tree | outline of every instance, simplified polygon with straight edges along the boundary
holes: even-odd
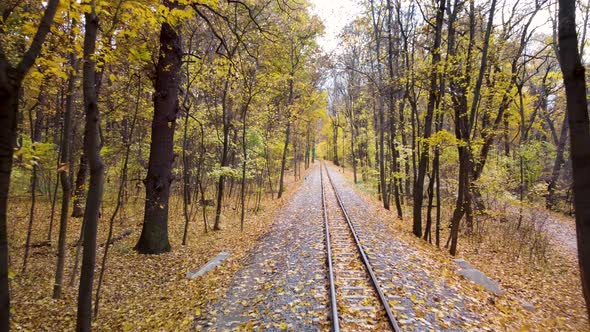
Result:
[[[100,133],[100,122],[96,86],[96,61],[95,57],[96,43],[99,26],[99,19],[97,15],[94,0],[90,0],[90,11],[85,13],[85,27],[83,61],[83,88],[85,117],[84,142],[84,152],[87,156],[90,174],[89,188],[87,195],[84,216],[84,232],[83,239],[84,247],[78,296],[77,331],[91,331],[92,303],[92,293],[96,254],[96,246],[97,230],[104,185],[104,165],[100,155],[101,142]]]
[[[173,151],[174,139],[174,133],[179,106],[178,93],[180,82],[180,74],[182,53],[179,32],[168,22],[163,22],[160,31],[160,45],[158,62],[156,66],[154,109],[154,114],[152,122],[152,135],[148,171],[145,181],[146,189],[146,200],[143,226],[140,238],[135,248],[138,252],[146,254],[158,254],[170,251],[170,245],[168,237],[168,206],[170,191],[170,186],[172,182],[172,168],[175,156]],[[165,5],[170,11],[180,8],[175,2],[165,1]]]
[[[59,233],[58,240],[58,255],[53,293],[53,298],[57,299],[61,297],[61,293],[66,255],[66,246],[67,228],[69,213],[71,193],[71,173],[69,170],[69,166],[71,156],[72,130],[74,113],[75,89],[79,67],[79,62],[74,49],[70,53],[69,63],[71,68],[68,79],[67,91],[62,138],[60,160],[59,174],[62,191],[62,196]],[[73,29],[77,23],[76,19],[72,19],[71,26],[70,42],[74,42],[74,34]]]
[[[576,31],[575,10],[575,2],[571,0],[559,0],[559,54],[562,73],[565,86],[567,105],[567,113],[570,131],[570,139],[573,179],[574,200],[579,263],[582,288],[589,316],[590,316],[590,176],[590,124],[586,92],[585,69],[581,62]]]
[[[19,108],[19,96],[23,80],[41,52],[42,46],[49,31],[60,0],[49,0],[46,7],[40,23],[29,47],[16,66],[11,65],[4,45],[0,45],[0,330],[9,330],[9,315],[10,301],[8,281],[8,265],[7,220],[7,203],[13,159],[14,148],[17,132],[17,116]],[[11,13],[10,8],[6,8],[2,14],[5,21]],[[2,24],[0,26],[0,33],[4,33]]]
[[[430,71],[428,103],[423,132],[423,143],[422,143],[417,176],[414,184],[413,211],[413,234],[419,237],[422,235],[422,208],[423,200],[424,182],[429,156],[429,146],[427,142],[431,135],[434,110],[438,92],[438,65],[441,59],[440,49],[442,37],[443,22],[445,10],[445,0],[439,0],[437,10],[433,45],[432,50],[432,62]]]

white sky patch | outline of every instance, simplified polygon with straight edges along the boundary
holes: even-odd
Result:
[[[313,5],[312,9],[312,13],[318,16],[322,20],[325,27],[324,35],[318,38],[318,43],[322,48],[325,53],[337,52],[338,44],[338,36],[346,25],[347,24],[359,16],[363,10],[358,1],[352,0],[310,0]]]

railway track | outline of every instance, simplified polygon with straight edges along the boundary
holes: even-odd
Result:
[[[387,299],[380,287],[371,265],[344,206],[330,176],[328,169],[325,164],[320,168],[322,192],[322,203],[325,228],[325,235],[330,294],[330,308],[332,324],[332,331],[337,332],[341,330],[350,331],[381,331],[386,330],[401,331],[392,312]]]

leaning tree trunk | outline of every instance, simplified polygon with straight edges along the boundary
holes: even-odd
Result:
[[[188,228],[190,220],[189,212],[190,198],[190,176],[188,156],[187,154],[188,144],[187,140],[188,136],[188,128],[190,113],[190,108],[186,106],[185,111],[185,117],[183,135],[182,151],[183,189],[183,211],[185,222],[182,241],[182,246],[186,245],[187,241],[188,233]]]
[[[589,316],[590,316],[590,176],[590,124],[587,105],[585,74],[585,69],[581,62],[580,56],[577,45],[575,14],[575,2],[570,0],[559,0],[559,51],[561,67],[563,74],[566,93],[568,118],[570,131],[571,157],[572,161],[574,201],[576,222],[576,230],[578,246],[578,255],[583,292]]]
[[[98,315],[100,304],[100,294],[107,265],[106,265],[111,242],[113,242],[112,238],[114,229],[114,223],[118,213],[123,208],[124,193],[126,185],[130,155],[132,145],[132,141],[139,110],[139,104],[142,90],[141,83],[141,77],[138,76],[138,90],[135,104],[135,108],[129,133],[125,133],[123,137],[125,138],[125,155],[121,170],[121,174],[115,207],[109,222],[109,229],[102,259],[101,267],[95,295],[94,314],[95,319]]]
[[[84,247],[78,298],[77,331],[91,331],[91,316],[92,290],[94,278],[96,251],[96,242],[99,213],[103,193],[104,177],[104,166],[100,154],[100,141],[99,128],[100,124],[95,81],[96,71],[96,64],[94,58],[98,28],[98,18],[95,12],[94,2],[91,2],[91,12],[85,14],[84,58],[83,73],[83,83],[84,107],[86,119],[85,124],[85,144],[84,149],[87,156],[90,170],[90,186],[87,194],[85,212],[83,221],[85,225],[83,239]]]
[[[374,49],[376,65],[376,70],[378,75],[377,80],[377,84],[378,118],[378,148],[376,152],[378,156],[379,180],[379,189],[383,204],[383,207],[388,210],[390,208],[389,203],[388,188],[386,176],[384,147],[384,143],[385,121],[384,123],[383,76],[381,66],[381,57],[380,53],[381,49],[382,30],[379,24],[379,20],[377,17],[376,8],[373,0],[370,1],[371,14],[375,44],[375,49]]]
[[[396,206],[397,216],[399,219],[403,219],[403,214],[399,190],[399,186],[400,182],[397,177],[398,168],[399,168],[398,156],[399,152],[395,144],[396,133],[395,112],[396,92],[393,85],[396,75],[396,70],[394,70],[394,57],[398,55],[394,49],[393,24],[393,7],[390,0],[387,0],[387,15],[388,37],[388,69],[390,82],[388,88],[388,100],[390,129],[390,140],[392,159],[392,166],[394,189],[394,201]]]
[[[178,106],[178,94],[180,79],[179,75],[180,71],[182,54],[179,34],[169,23],[165,22],[161,25],[159,59],[156,68],[154,107],[154,114],[152,124],[152,136],[147,176],[145,181],[146,189],[146,198],[144,220],[141,236],[135,248],[138,252],[146,254],[159,254],[171,250],[168,237],[168,215],[170,187],[172,180],[172,167],[174,160],[173,142]],[[166,4],[171,10],[177,6],[166,0]]]
[[[247,163],[247,156],[248,158],[246,141],[247,111],[247,106],[246,106],[243,113],[242,141],[242,150],[243,156],[242,167],[241,192],[241,204],[240,225],[240,229],[242,232],[244,228],[245,212],[246,205],[245,194],[246,177]]]

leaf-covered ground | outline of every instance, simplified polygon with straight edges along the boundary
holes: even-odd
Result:
[[[423,256],[421,252],[409,244],[399,240],[398,236],[389,226],[394,222],[380,218],[377,210],[362,199],[343,178],[336,167],[330,167],[332,179],[344,204],[378,278],[382,289],[386,295],[402,329],[414,331],[458,329],[462,330],[485,329],[493,325],[492,315],[488,315],[490,310],[488,300],[490,295],[468,283],[461,282],[454,271],[452,264],[450,266]]]
[[[249,330],[267,329],[315,330],[326,328],[328,311],[326,306],[328,295],[325,280],[326,273],[323,235],[322,212],[320,202],[319,173],[316,169],[305,178],[303,186],[281,210],[272,229],[252,252],[244,267],[236,275],[231,285],[218,301],[211,306],[202,317],[195,322],[195,330],[228,330],[232,329]]]
[[[337,168],[346,181],[363,200],[368,203],[367,210],[375,211],[377,216],[390,234],[407,248],[412,248],[418,261],[427,262],[410,268],[418,274],[430,274],[436,278],[450,280],[461,288],[471,287],[471,283],[456,274],[457,266],[451,259],[463,258],[490,277],[499,282],[505,294],[499,297],[495,297],[479,289],[474,292],[466,291],[469,297],[473,297],[479,305],[475,309],[494,330],[555,331],[590,331],[590,326],[586,314],[584,300],[582,296],[576,255],[572,247],[572,241],[567,234],[573,234],[573,219],[535,208],[525,211],[533,220],[535,224],[551,225],[541,231],[550,238],[542,259],[531,257],[528,251],[515,247],[521,244],[506,241],[506,233],[512,230],[509,225],[517,222],[517,215],[507,215],[508,222],[500,222],[493,220],[480,220],[481,223],[489,223],[486,233],[476,236],[469,236],[462,233],[459,240],[459,252],[457,257],[451,257],[445,248],[438,249],[413,235],[411,217],[400,221],[394,215],[394,211],[384,210],[372,191],[362,183],[354,186],[350,169]],[[450,219],[450,211],[443,211],[443,223],[441,241],[445,241],[448,235],[446,226]],[[535,306],[533,311],[525,310],[522,305],[523,300]],[[404,211],[406,216],[411,215],[410,207]]]
[[[131,229],[131,235],[115,243],[111,248],[101,299],[100,312],[92,327],[98,331],[154,331],[189,330],[195,319],[204,314],[207,306],[232,279],[236,270],[241,266],[247,253],[270,228],[278,211],[302,182],[295,182],[290,174],[286,179],[287,192],[282,200],[266,198],[262,203],[262,209],[255,215],[252,210],[246,221],[244,233],[239,232],[239,209],[235,202],[229,202],[224,212],[222,231],[203,234],[203,224],[199,213],[191,223],[187,246],[181,245],[184,222],[181,213],[181,197],[175,197],[171,205],[170,234],[172,252],[157,256],[139,255],[132,249],[140,233],[143,214],[142,200],[130,200],[121,223],[117,220],[115,228],[115,236]],[[47,331],[71,331],[75,329],[78,279],[73,287],[68,287],[75,254],[75,245],[80,229],[80,220],[70,219],[68,230],[68,247],[63,298],[58,300],[51,299],[56,259],[57,225],[55,230],[52,247],[33,248],[27,273],[20,273],[29,204],[13,200],[10,202],[9,233],[11,268],[15,275],[11,283],[12,330]],[[231,255],[220,268],[196,280],[185,279],[186,272],[199,268],[221,251],[229,251]],[[32,243],[36,243],[46,239],[50,208],[47,204],[39,204],[37,211]],[[108,229],[109,204],[107,200],[99,228],[98,245],[105,243]],[[97,258],[102,259],[103,249],[98,249]],[[97,277],[100,270],[97,265]]]
[[[100,314],[93,324],[96,330],[134,331],[139,330],[183,330],[208,328],[223,330],[228,323],[230,327],[302,330],[329,330],[328,304],[318,166],[308,174],[301,191],[289,178],[289,191],[283,200],[264,200],[262,212],[247,219],[244,233],[239,232],[238,210],[232,202],[227,207],[222,231],[203,234],[202,223],[198,218],[191,223],[188,246],[181,246],[183,222],[180,212],[181,201],[174,199],[169,234],[174,251],[160,256],[140,256],[132,250],[141,229],[142,210],[140,205],[130,203],[121,222],[117,221],[115,235],[131,230],[131,234],[113,245],[103,288]],[[350,174],[331,166],[331,173],[359,233],[371,261],[404,330],[448,329],[453,330],[539,330],[580,331],[589,329],[580,289],[576,258],[569,245],[554,240],[543,261],[532,259],[526,255],[514,256],[511,250],[489,240],[460,236],[460,256],[499,282],[505,291],[504,295],[496,297],[458,275],[456,265],[447,252],[412,236],[410,219],[402,222],[393,217],[393,212],[382,209],[376,199],[351,183]],[[53,246],[33,248],[27,273],[20,273],[28,210],[28,204],[13,199],[10,206],[9,233],[11,265],[12,324],[13,330],[56,331],[74,330],[75,323],[77,286],[64,288],[63,300],[51,300],[56,256],[55,233]],[[232,254],[220,267],[200,278],[191,281],[185,278],[186,272],[200,267],[222,250]],[[80,221],[72,219],[69,226],[65,284],[69,281]],[[45,239],[50,208],[42,203],[38,208],[34,231],[33,244]],[[98,243],[102,244],[106,241],[107,220],[101,220]],[[531,313],[523,308],[521,300],[531,302],[536,308]],[[569,219],[554,218],[556,222],[572,223]],[[105,204],[104,217],[109,215],[109,205]],[[98,249],[98,257],[102,257],[103,249]]]
[[[204,318],[196,321],[196,329],[222,330],[228,328],[258,329],[329,330],[327,286],[324,264],[325,256],[322,235],[321,202],[319,194],[319,170],[317,166],[309,176],[303,187],[285,208],[271,231],[251,254],[247,264],[237,274],[232,284],[218,302],[212,304]],[[357,230],[378,278],[403,329],[415,331],[430,330],[491,330],[525,328],[529,316],[517,297],[510,295],[496,297],[472,283],[464,280],[456,273],[456,265],[449,257],[436,250],[417,241],[406,241],[407,236],[396,227],[392,219],[383,218],[382,211],[359,196],[335,169],[331,168],[334,181]]]

